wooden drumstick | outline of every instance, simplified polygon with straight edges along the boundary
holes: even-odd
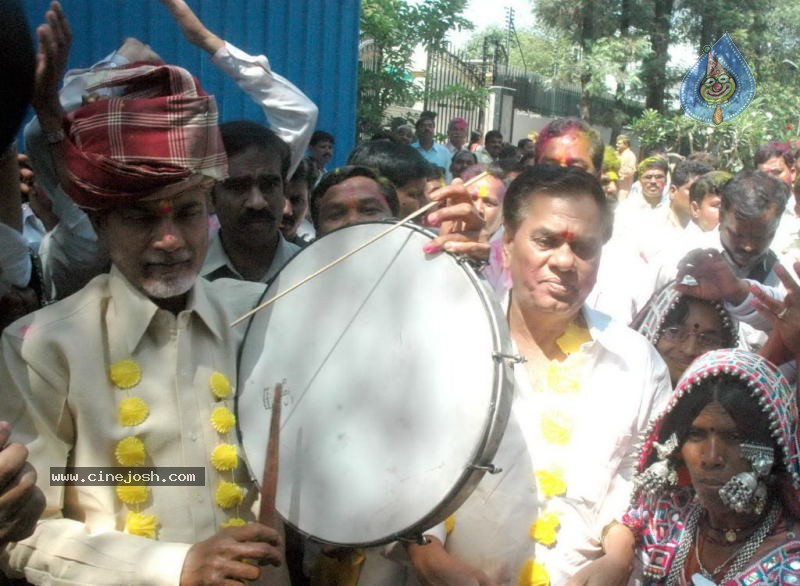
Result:
[[[354,249],[348,252],[319,269],[310,275],[259,305],[231,323],[229,327],[234,327],[249,317],[268,306],[312,279],[353,255],[364,248],[397,229],[416,217],[422,214],[442,202],[432,201],[407,216],[395,224]],[[463,186],[466,187],[478,181],[489,174],[485,171],[463,183]]]
[[[261,498],[258,522],[273,528],[277,529],[275,519],[275,503],[276,499],[279,465],[279,446],[282,396],[282,383],[277,383],[274,390],[270,423],[270,429],[261,488]]]

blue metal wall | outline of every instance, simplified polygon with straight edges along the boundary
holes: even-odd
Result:
[[[334,165],[341,165],[354,144],[360,0],[188,0],[189,4],[210,30],[250,54],[267,54],[273,70],[289,79],[316,103],[320,111],[317,127],[332,133],[336,138]],[[99,60],[121,44],[125,37],[135,37],[153,47],[165,61],[183,66],[199,78],[205,90],[218,98],[222,121],[245,118],[263,121],[261,111],[234,84],[211,64],[209,56],[186,42],[167,9],[157,0],[61,0],[73,30],[74,37],[69,67],[85,67]],[[24,0],[25,6],[32,29],[42,22],[50,0]]]

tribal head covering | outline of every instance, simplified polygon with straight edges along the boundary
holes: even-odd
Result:
[[[796,500],[800,494],[800,447],[798,443],[798,412],[795,391],[780,371],[769,361],[754,353],[735,348],[710,351],[697,358],[681,378],[664,411],[652,421],[645,432],[644,439],[638,458],[638,471],[642,472],[651,461],[656,442],[663,442],[667,439],[661,437],[661,429],[665,419],[683,399],[708,380],[722,375],[738,379],[744,383],[749,394],[754,398],[769,421],[769,433],[779,447],[793,492],[792,500]]]
[[[65,160],[70,182],[68,193],[81,207],[93,209],[109,208],[143,199],[157,192],[159,197],[177,194],[199,183],[204,175],[218,181],[227,177],[227,160],[219,132],[217,107],[214,97],[206,95],[195,78],[187,71],[179,67],[146,63],[135,63],[126,67],[102,69],[87,74],[87,90],[90,96],[84,98],[85,104],[65,117]],[[91,101],[92,92],[110,87],[121,88],[121,95]]]
[[[655,346],[663,333],[665,323],[672,312],[683,298],[696,299],[701,302],[710,304],[720,315],[724,332],[729,340],[729,347],[735,347],[738,342],[738,324],[723,307],[721,303],[692,297],[679,292],[675,289],[676,281],[671,281],[652,296],[648,302],[631,323],[631,327],[643,335]]]

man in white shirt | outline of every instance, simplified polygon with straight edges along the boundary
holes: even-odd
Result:
[[[626,135],[618,135],[616,143],[616,147],[620,157],[621,165],[619,175],[619,185],[618,200],[622,201],[627,197],[633,183],[637,165],[637,157],[630,148],[630,138]]]
[[[754,162],[758,170],[765,172],[785,183],[792,189],[797,177],[796,156],[790,145],[786,143],[771,142],[760,146],[754,157]],[[800,221],[796,212],[796,197],[791,195],[783,212],[773,245],[774,249],[781,254],[791,254],[795,256],[799,253],[798,246],[798,238],[800,231]]]
[[[468,122],[462,117],[455,117],[448,122],[447,137],[447,142],[444,146],[449,152],[451,156],[457,152],[465,149],[466,141],[468,134]]]
[[[718,232],[719,246],[691,251],[677,266],[677,277],[680,283],[685,275],[690,275],[698,283],[679,285],[680,290],[693,296],[723,301],[726,309],[740,322],[740,346],[756,352],[766,340],[771,325],[754,310],[750,288],[756,286],[775,298],[783,299],[786,291],[773,268],[780,258],[771,248],[784,208],[789,197],[789,190],[786,184],[761,171],[745,171],[737,174],[723,188]]]
[[[99,275],[77,294],[17,321],[4,331],[0,361],[0,401],[14,426],[14,436],[29,448],[31,463],[42,472],[39,483],[48,501],[44,516],[31,537],[6,546],[0,554],[2,565],[35,583],[190,585],[262,579],[262,583],[289,584],[285,572],[271,573],[243,560],[276,566],[282,562],[279,532],[256,522],[251,507],[258,494],[241,459],[229,414],[233,396],[228,376],[235,378],[238,347],[244,332],[228,328],[231,319],[253,305],[263,290],[262,285],[236,282],[212,285],[198,278],[208,243],[208,197],[212,183],[225,177],[227,164],[218,130],[216,103],[197,88],[195,79],[184,69],[141,63],[134,68],[101,72],[92,80],[99,84],[121,82],[137,85],[136,98],[114,97],[81,107],[64,119],[54,83],[45,89],[36,106],[43,131],[51,134],[62,128],[65,134],[56,147],[64,152],[66,191],[86,210],[113,263],[110,275]],[[150,465],[203,467],[205,482],[199,486],[59,486],[50,482],[49,467],[134,467]],[[43,41],[39,64],[57,80],[69,47],[70,29],[57,2],[39,32]],[[180,107],[158,109],[151,98],[180,95]],[[123,105],[127,114],[122,122],[116,113]]]
[[[170,10],[188,41],[209,54],[213,63],[236,82],[239,87],[260,105],[271,128],[289,147],[290,155],[287,177],[291,177],[303,156],[317,121],[318,108],[297,88],[283,77],[272,71],[268,60],[264,55],[252,56],[224,41],[206,28],[183,0],[162,0]],[[45,279],[57,298],[62,298],[78,290],[95,275],[108,269],[108,258],[98,243],[91,224],[85,214],[63,191],[58,184],[58,173],[47,141],[35,118],[26,128],[26,145],[38,179],[54,202],[54,210],[61,220],[56,228],[45,236],[41,251]],[[67,73],[61,96],[62,107],[68,111],[80,106],[87,76],[100,69],[121,67],[133,61],[161,59],[148,47],[134,39],[128,39],[120,48],[90,69],[74,70]],[[224,254],[214,254],[217,261],[213,269],[229,263]],[[275,267],[275,271],[283,265],[280,261]],[[212,250],[219,251],[214,242]],[[236,276],[235,272],[224,276]]]
[[[653,348],[636,333],[583,305],[595,283],[602,247],[611,234],[612,216],[598,179],[575,167],[539,166],[526,171],[509,187],[504,204],[503,260],[511,274],[512,286],[508,303],[508,318],[512,339],[526,362],[515,366],[516,386],[511,419],[493,463],[503,469],[497,476],[487,475],[456,515],[451,534],[431,532],[429,544],[407,546],[412,563],[424,581],[447,585],[476,584],[547,583],[562,584],[601,554],[600,537],[609,522],[627,506],[634,467],[633,446],[649,418],[664,401],[670,388],[666,367]]]

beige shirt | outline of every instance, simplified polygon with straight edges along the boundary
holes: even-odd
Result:
[[[209,377],[214,370],[224,374],[236,385],[237,352],[246,328],[227,325],[254,305],[264,286],[225,279],[211,284],[200,278],[191,293],[188,309],[176,315],[158,308],[112,268],[111,274],[98,276],[77,294],[15,322],[3,333],[0,366],[0,403],[3,407],[2,417],[14,425],[14,440],[26,443],[48,506],[33,536],[6,549],[2,565],[23,572],[32,583],[177,585],[189,546],[211,537],[231,515],[254,521],[251,510],[258,493],[241,458],[236,471],[223,473],[246,490],[244,502],[235,510],[224,511],[215,504],[215,492],[221,477],[208,461],[212,449],[226,441],[237,444],[235,429],[221,437],[208,422],[211,410],[220,405],[209,390]],[[124,533],[128,507],[117,498],[114,486],[49,486],[50,466],[117,466],[114,454],[116,443],[134,432],[144,443],[148,456],[145,466],[205,466],[205,487],[154,486],[140,512],[159,517],[157,541]],[[116,418],[119,401],[127,395],[109,382],[109,365],[119,359],[134,359],[141,367],[142,381],[127,393],[143,398],[150,410],[147,420],[135,427],[121,427]],[[233,410],[233,399],[226,401]]]

